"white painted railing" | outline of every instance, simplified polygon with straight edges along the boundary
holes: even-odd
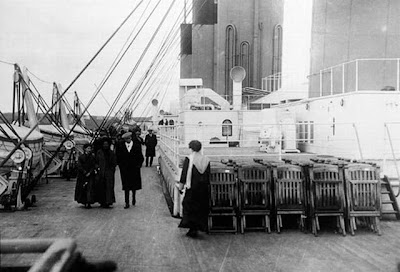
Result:
[[[179,166],[179,145],[180,141],[178,137],[178,126],[176,125],[167,125],[163,126],[159,126],[158,128],[159,142],[159,147],[163,152],[172,162],[176,168],[173,170],[177,170]]]
[[[270,75],[264,78],[262,78],[262,89],[267,91],[272,92],[276,91],[281,88],[282,84],[282,74],[280,73],[275,73],[277,74]]]
[[[400,58],[372,58],[368,59],[358,59],[332,66],[321,70],[316,74],[310,75],[309,77],[311,81],[312,88],[318,84],[319,88],[319,95],[323,96],[349,92],[377,90],[388,91],[400,91]]]
[[[383,160],[390,157],[400,158],[400,150],[391,151],[388,147],[388,141],[385,137],[387,128],[382,126],[380,131],[375,128],[371,130],[369,123],[328,123],[299,122],[290,124],[266,124],[224,125],[231,127],[227,130],[222,128],[222,125],[213,125],[205,124],[191,125],[159,126],[159,146],[178,169],[182,157],[189,154],[188,143],[195,139],[201,141],[204,147],[204,154],[211,157],[227,157],[265,156],[278,155],[286,152],[291,153],[297,149],[302,153],[328,155],[342,157],[346,157],[350,159],[370,159]],[[397,149],[400,144],[400,140],[392,136],[399,135],[392,129],[391,142]],[[371,132],[373,138],[375,142],[371,142]],[[396,130],[400,130],[400,122]],[[391,128],[396,124],[390,123]]]
[[[213,95],[201,95],[195,94],[197,95],[187,95],[182,99],[181,99],[180,103],[185,110],[232,110],[234,106],[229,105],[229,101],[232,101],[235,96],[231,95],[221,95],[217,94]],[[261,108],[260,104],[256,105],[254,102],[259,99],[265,97],[265,95],[241,95],[242,103],[242,110],[260,110]],[[217,99],[221,99],[222,98],[227,101],[227,105],[220,105],[216,102],[212,102],[211,100],[218,101]],[[187,101],[198,101],[196,102],[189,102]]]
[[[173,201],[173,216],[182,216],[182,210],[181,203],[183,195],[179,194],[175,184],[181,178],[179,169],[182,159],[190,153],[187,144],[193,139],[199,140],[203,145],[203,153],[213,161],[221,161],[221,159],[232,159],[239,162],[243,158],[255,158],[273,161],[282,160],[284,157],[301,161],[309,156],[324,155],[361,160],[365,159],[381,166],[382,172],[390,177],[395,177],[395,169],[398,173],[397,161],[400,156],[400,140],[399,135],[400,123],[387,123],[385,128],[371,130],[369,123],[324,123],[298,122],[296,123],[274,124],[260,124],[236,126],[231,126],[232,135],[222,135],[222,131],[226,132],[230,130],[222,130],[222,126],[201,124],[195,125],[188,125],[160,126],[158,131],[160,137],[159,146],[163,154],[168,157],[161,165],[167,189]],[[390,140],[384,137],[385,130],[387,130],[387,136],[391,136]],[[376,154],[376,158],[371,159],[371,153]],[[218,133],[218,139],[210,140]],[[263,134],[262,129],[270,131]],[[377,139],[370,141],[372,132],[372,137]],[[297,148],[301,153],[295,153]],[[173,170],[168,172],[166,168]]]

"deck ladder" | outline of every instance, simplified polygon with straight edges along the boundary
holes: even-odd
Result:
[[[393,210],[383,210],[382,208],[382,214],[393,214],[395,215],[397,220],[400,220],[400,213],[399,206],[396,199],[392,186],[389,182],[393,179],[390,179],[386,176],[385,175],[381,182],[381,185],[382,205],[392,205]],[[389,200],[385,200],[388,199],[383,196],[386,195],[389,197]]]
[[[382,205],[390,205],[392,206],[392,210],[383,210],[382,208],[382,214],[393,214],[396,216],[397,220],[400,220],[400,211],[398,203],[396,197],[399,195],[400,191],[396,195],[394,192],[391,182],[393,181],[397,181],[399,186],[398,190],[400,190],[400,175],[396,157],[388,125],[389,124],[385,123],[386,132],[388,137],[387,138],[389,142],[391,150],[391,152],[395,165],[396,172],[397,174],[397,178],[390,178],[386,176],[383,177],[381,184]],[[386,194],[389,198],[389,201],[385,196]]]

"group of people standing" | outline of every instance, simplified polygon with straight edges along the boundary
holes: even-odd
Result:
[[[84,145],[84,153],[78,159],[78,172],[75,193],[75,200],[79,203],[84,204],[86,208],[91,208],[91,204],[98,202],[102,208],[110,208],[115,201],[114,184],[115,186],[115,169],[118,164],[122,183],[122,189],[125,193],[125,209],[130,208],[130,192],[132,192],[132,205],[136,205],[136,191],[142,189],[141,168],[144,161],[144,157],[142,151],[142,145],[146,145],[146,166],[151,166],[155,155],[155,148],[157,144],[157,139],[150,128],[144,140],[141,137],[141,129],[136,126],[133,130],[122,134],[122,137],[114,144],[114,148],[111,148],[112,142],[110,138],[104,138],[100,139],[101,144],[98,146],[101,148],[94,153],[90,144]]]
[[[136,191],[142,189],[141,168],[144,161],[144,157],[142,151],[142,145],[146,145],[146,166],[151,166],[155,155],[155,148],[158,140],[151,129],[144,140],[140,137],[141,133],[140,127],[130,132],[123,133],[121,139],[116,144],[114,150],[110,149],[111,141],[106,138],[102,140],[101,148],[94,155],[92,151],[92,146],[88,144],[84,146],[84,154],[79,157],[78,162],[78,174],[75,193],[75,199],[78,203],[82,203],[89,209],[94,202],[99,202],[101,207],[108,208],[115,202],[114,185],[114,179],[115,169],[117,165],[119,166],[122,185],[122,189],[125,193],[125,209],[129,208],[131,204],[136,206]],[[208,158],[201,154],[202,145],[198,140],[194,140],[189,143],[189,147],[191,153],[184,161],[180,181],[176,184],[180,191],[185,191],[185,195],[182,203],[183,207],[183,217],[178,227],[190,229],[186,235],[190,237],[196,237],[199,231],[208,231],[208,222],[209,202],[210,162]],[[132,196],[132,200],[130,203],[130,196]]]

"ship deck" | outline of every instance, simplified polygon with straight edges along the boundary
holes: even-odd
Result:
[[[247,232],[243,234],[201,234],[199,238],[192,239],[185,236],[186,229],[178,229],[179,219],[171,217],[163,192],[163,187],[155,167],[142,169],[143,189],[137,193],[137,205],[127,210],[123,209],[124,202],[118,170],[115,189],[117,201],[112,209],[101,209],[96,204],[92,210],[84,209],[73,200],[75,182],[58,179],[51,179],[48,184],[44,182],[38,185],[33,192],[37,197],[38,203],[27,211],[8,212],[0,211],[0,229],[1,239],[33,238],[62,238],[71,237],[77,241],[78,248],[89,261],[112,260],[117,262],[119,271],[397,271],[400,258],[398,251],[400,247],[400,221],[386,220],[381,222],[382,237],[363,229],[357,230],[356,235],[343,237],[332,229],[325,228],[321,230],[318,237],[302,232],[295,228],[284,229],[282,233]],[[34,254],[18,254],[14,255],[1,255],[1,266],[30,266],[39,256]]]

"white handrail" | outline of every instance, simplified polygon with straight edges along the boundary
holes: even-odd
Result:
[[[396,85],[395,91],[400,91],[400,58],[365,58],[363,59],[356,59],[351,61],[345,62],[332,66],[322,69],[315,73],[308,76],[308,78],[315,77],[319,76],[319,93],[320,97],[326,95],[334,95],[336,85],[339,85],[339,80],[341,80],[341,93],[345,93],[346,84],[349,88],[348,92],[356,92],[360,91],[360,85],[364,82],[363,78],[359,77],[364,76],[366,71],[362,70],[360,66],[362,64],[359,62],[377,61],[381,61],[385,66],[389,65],[385,62],[396,62],[392,67],[396,66],[396,71],[391,72],[389,68],[389,72],[385,72],[384,82],[390,82],[385,85]],[[335,69],[342,69],[341,74],[341,79],[338,77],[334,77]],[[346,78],[346,65],[347,66],[354,63],[354,68],[348,67],[347,72],[350,73],[350,77]],[[348,85],[349,81],[350,83],[353,79],[354,76],[354,88]],[[378,76],[373,73],[369,73],[368,75],[369,77]],[[324,75],[330,73],[329,78]],[[330,81],[329,84],[325,84],[326,81]],[[371,90],[378,88],[374,86]],[[361,90],[365,89],[365,87],[361,87]]]

